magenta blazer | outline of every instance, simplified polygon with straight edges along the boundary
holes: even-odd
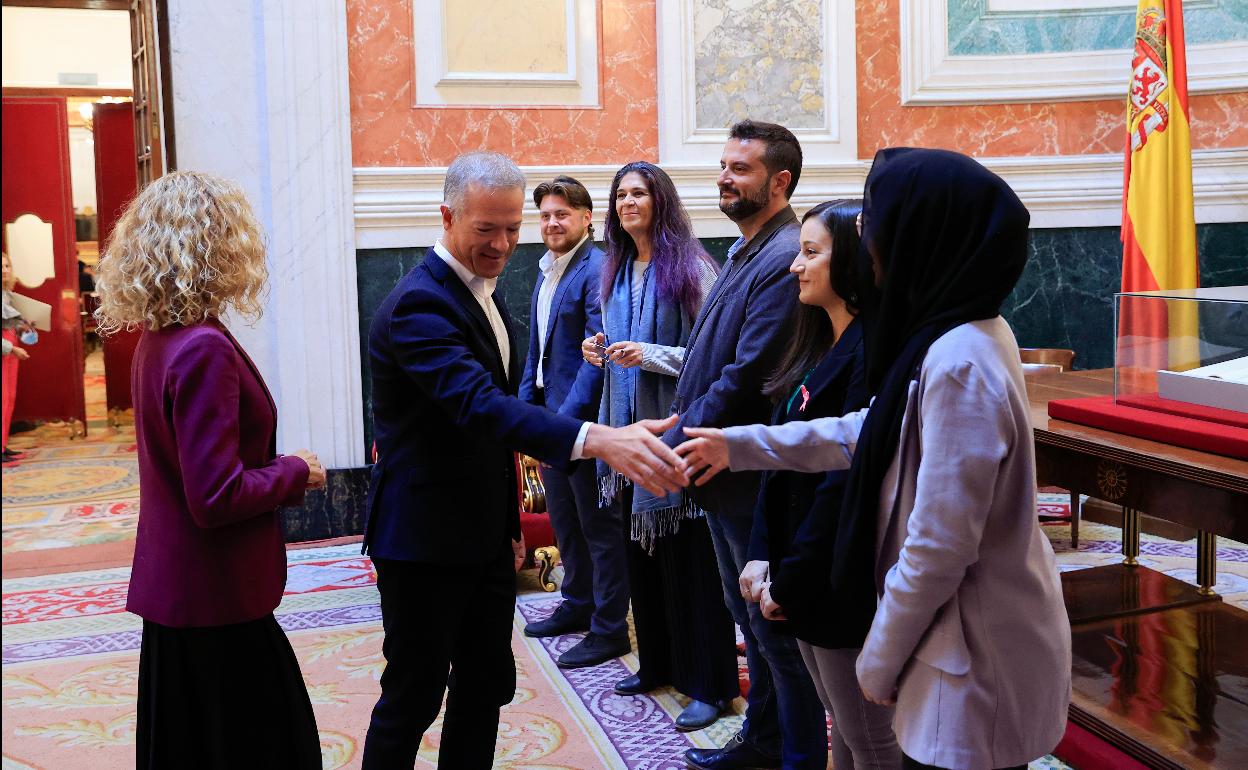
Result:
[[[173,627],[215,626],[254,620],[272,612],[281,600],[286,578],[285,548],[277,508],[302,502],[309,472],[306,462],[295,456],[276,456],[276,407],[260,375],[242,348],[218,321],[144,332],[136,349],[131,373],[140,478],[140,516],[126,610],[156,623]]]

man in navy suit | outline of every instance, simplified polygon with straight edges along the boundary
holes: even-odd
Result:
[[[521,451],[561,469],[582,458],[599,458],[658,495],[686,484],[679,459],[652,434],[670,428],[671,419],[611,429],[526,403],[516,397],[520,369],[510,315],[493,288],[518,242],[524,201],[524,176],[510,159],[494,153],[476,152],[458,156],[446,173],[442,211],[444,236],[420,264],[404,277],[377,310],[371,325],[368,350],[373,382],[373,414],[379,459],[373,469],[364,547],[377,569],[387,662],[364,748],[363,768],[412,768],[424,734],[447,699],[440,740],[439,768],[488,768],[492,764],[500,708],[513,698],[516,680],[510,642],[515,593],[513,545],[520,537],[514,451]]]
[[[604,255],[593,243],[592,200],[586,188],[571,177],[559,176],[534,188],[533,201],[539,210],[542,236],[549,251],[539,260],[539,274],[532,298],[528,355],[519,393],[520,398],[564,415],[592,421],[598,418],[604,371],[583,361],[580,342],[602,331],[600,277]],[[538,638],[588,630],[589,634],[559,657],[558,665],[565,668],[592,667],[630,651],[627,622],[629,591],[623,523],[613,508],[599,510],[595,463],[580,460],[567,472],[551,467],[542,470],[547,506],[564,568],[561,604],[549,618],[526,625],[525,634]]]

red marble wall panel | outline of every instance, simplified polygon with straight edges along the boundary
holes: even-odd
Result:
[[[1125,99],[1059,103],[922,107],[900,105],[900,0],[859,0],[857,7],[858,74],[858,144],[860,157],[871,158],[877,149],[888,146],[922,146],[946,148],[978,156],[1078,155],[1121,152],[1124,143]],[[1190,98],[1193,149],[1248,146],[1248,92],[1197,96]]]
[[[634,159],[658,160],[655,16],[655,0],[602,0],[602,105],[598,108],[413,108],[412,0],[348,0],[349,68],[354,166],[443,166],[462,150],[480,148],[507,152],[523,164],[612,164]],[[979,156],[1075,155],[1120,152],[1123,140],[1124,107],[1120,99],[1034,104],[905,107],[900,104],[899,0],[859,0],[857,7],[858,67],[858,144],[860,157],[870,158],[879,147],[898,145],[946,147]],[[1248,146],[1248,92],[1196,96],[1191,99],[1193,147],[1197,149]]]
[[[507,153],[523,165],[572,164],[613,164],[635,159],[658,160],[655,0],[601,0],[601,58],[602,102],[599,108],[413,108],[412,0],[347,0],[347,20],[349,36],[348,56],[354,166],[446,166],[459,152],[471,149],[488,149]]]

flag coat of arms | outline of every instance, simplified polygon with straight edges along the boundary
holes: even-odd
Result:
[[[1199,281],[1192,180],[1190,126],[1181,0],[1139,0],[1128,93],[1122,226],[1123,258],[1122,287],[1123,292],[1197,288]],[[1138,340],[1170,340],[1168,354],[1149,354],[1137,344],[1136,363],[1146,368],[1194,366],[1196,323],[1194,302],[1171,303],[1170,312],[1132,313],[1120,319],[1120,335]]]

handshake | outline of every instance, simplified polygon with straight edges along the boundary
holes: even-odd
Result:
[[[728,466],[728,450],[722,431],[711,428],[686,428],[685,433],[692,438],[673,449],[664,444],[658,437],[676,425],[679,417],[672,415],[663,420],[642,420],[627,426],[616,428],[598,424],[591,424],[585,440],[583,454],[603,461],[638,485],[657,497],[681,490],[693,480],[696,485],[702,485]]]

